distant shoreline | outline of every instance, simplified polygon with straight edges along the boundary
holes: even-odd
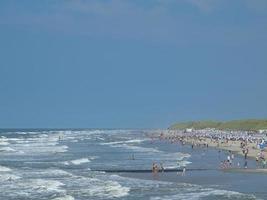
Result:
[[[258,168],[249,168],[245,169],[240,166],[240,168],[234,168],[230,167],[225,169],[222,169],[222,171],[229,172],[238,172],[261,173],[267,173],[267,168],[261,168],[262,162],[260,159],[260,153],[262,153],[265,161],[267,157],[267,148],[260,150],[258,147],[258,143],[264,135],[260,134],[255,135],[251,137],[246,133],[238,132],[240,131],[232,132],[228,132],[214,131],[196,130],[191,133],[187,133],[183,131],[176,130],[172,130],[161,134],[159,137],[162,139],[166,139],[172,142],[178,142],[195,147],[201,146],[202,147],[209,147],[220,150],[228,152],[244,157],[245,155],[242,149],[248,149],[247,155],[247,159],[256,161],[254,160],[258,159],[259,160],[258,164]],[[240,148],[241,142],[246,143],[244,148]]]
[[[174,124],[169,127],[169,129],[175,130],[192,129],[200,129],[213,128],[219,130],[227,130],[254,131],[266,131],[267,134],[267,119],[245,119],[243,120],[235,120],[223,122],[224,121],[215,121],[211,120],[207,121],[199,121],[179,122]]]

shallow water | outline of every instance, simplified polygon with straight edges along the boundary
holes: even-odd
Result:
[[[200,148],[192,150],[189,146],[183,146],[176,144],[170,144],[165,141],[152,141],[146,135],[157,132],[150,130],[32,130],[1,130],[0,135],[0,199],[11,200],[29,200],[38,199],[43,200],[69,200],[108,199],[149,199],[153,200],[162,199],[255,199],[267,199],[265,189],[267,176],[256,174],[224,173],[217,170],[218,164],[226,156],[222,151],[219,155],[218,150]],[[164,173],[154,176],[150,173],[140,174],[133,173],[109,174],[100,171],[107,169],[151,169],[152,162],[163,163],[165,168],[176,168],[184,166],[188,168],[206,168],[211,169],[206,171],[188,171],[184,177],[175,173]],[[242,158],[236,157],[234,161],[242,163]],[[250,165],[255,165],[251,160]]]

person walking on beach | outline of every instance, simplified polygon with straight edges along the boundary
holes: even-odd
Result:
[[[266,168],[266,165],[267,163],[265,159],[262,161],[263,167],[264,168]]]
[[[227,162],[230,163],[231,158],[230,157],[228,154],[227,158]]]
[[[232,152],[231,159],[234,160],[234,154]]]
[[[246,148],[244,154],[245,152],[245,159],[247,159],[248,152],[249,152],[248,148]]]
[[[258,169],[259,165],[259,159],[257,155],[256,157],[256,166]]]
[[[246,170],[247,168],[247,164],[248,166],[247,160],[245,160],[244,167]]]

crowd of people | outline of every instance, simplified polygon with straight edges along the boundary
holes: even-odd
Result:
[[[265,157],[266,151],[266,134],[253,133],[248,131],[226,131],[211,129],[206,129],[204,130],[193,130],[189,132],[188,131],[174,130],[169,130],[160,134],[159,138],[168,140],[172,143],[176,143],[178,142],[183,145],[187,144],[191,145],[191,148],[198,147],[203,147],[208,148],[209,146],[216,147],[220,150],[221,149],[228,151],[227,155],[225,159],[221,161],[220,166],[223,169],[235,167],[240,168],[248,168],[248,157],[255,159],[257,164],[257,168],[266,168],[267,162]],[[236,162],[234,167],[233,164],[235,157],[236,152],[244,157],[244,161],[241,166],[239,162]]]

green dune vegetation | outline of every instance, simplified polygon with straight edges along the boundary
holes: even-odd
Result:
[[[173,124],[169,129],[181,129],[181,130],[190,128],[197,129],[214,128],[220,130],[245,130],[250,131],[267,130],[267,120],[249,119],[245,119],[247,120],[236,120],[223,122],[217,121],[194,121],[177,123]]]

